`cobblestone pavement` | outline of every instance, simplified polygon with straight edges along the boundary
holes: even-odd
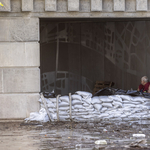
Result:
[[[88,150],[104,149],[115,150],[126,150],[131,149],[135,150],[140,149],[150,149],[150,121],[143,121],[141,122],[126,122],[116,123],[112,122],[88,123],[63,122],[41,124],[33,122],[34,123],[0,123],[0,150],[62,150],[69,150],[73,149]],[[142,133],[146,135],[146,136],[143,140],[147,140],[146,144],[144,143],[136,144],[132,144],[133,146],[130,145],[136,141],[142,141],[138,139],[133,138],[132,134]],[[106,140],[108,145],[95,145],[95,140]]]

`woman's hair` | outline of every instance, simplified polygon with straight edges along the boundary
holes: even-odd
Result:
[[[147,76],[144,76],[140,79],[143,81],[147,83],[149,80]]]

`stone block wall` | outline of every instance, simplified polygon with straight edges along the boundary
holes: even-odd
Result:
[[[39,105],[37,101],[39,97],[40,87],[40,71],[39,67],[40,65],[39,40],[39,18],[149,18],[150,14],[150,0],[0,0],[4,6],[0,6],[0,104],[0,119],[22,119],[28,117],[30,112],[34,111],[38,111]]]

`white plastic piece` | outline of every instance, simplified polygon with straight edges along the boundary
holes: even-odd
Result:
[[[107,145],[107,141],[105,140],[98,140],[94,142],[96,143],[94,144],[101,145]]]
[[[133,137],[138,137],[136,138],[142,137],[140,138],[145,138],[145,134],[133,134]]]

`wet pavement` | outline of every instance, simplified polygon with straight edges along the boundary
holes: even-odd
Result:
[[[0,150],[62,150],[69,150],[73,149],[88,150],[107,149],[112,150],[127,150],[131,149],[135,150],[140,149],[150,149],[150,121],[145,121],[143,120],[138,122],[104,122],[86,123],[64,122],[50,123],[42,124],[33,122],[31,123],[0,123]],[[95,140],[106,140],[108,145],[95,145]],[[147,136],[144,138],[133,138],[132,134],[138,134],[141,133]]]

